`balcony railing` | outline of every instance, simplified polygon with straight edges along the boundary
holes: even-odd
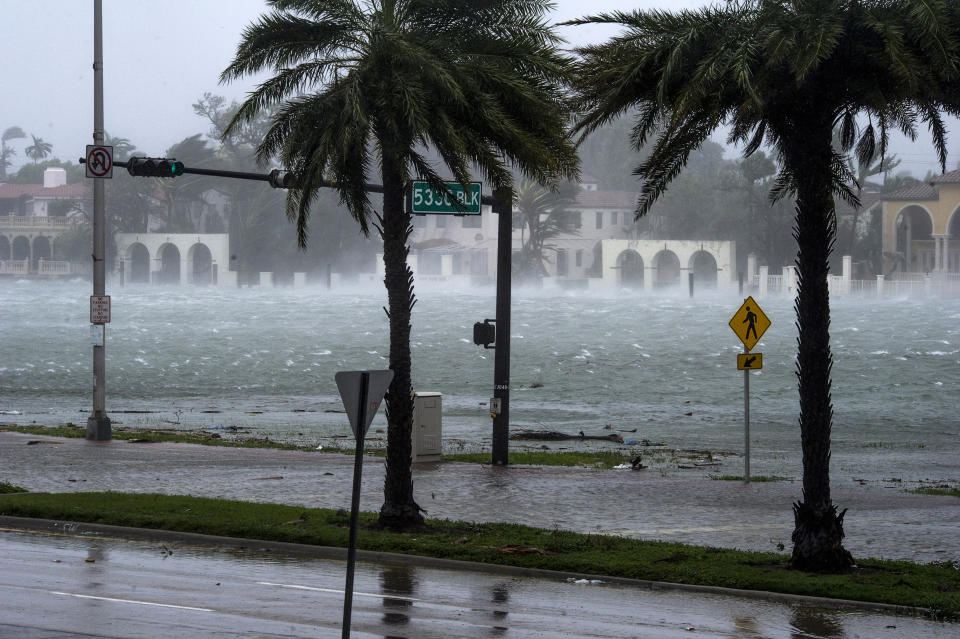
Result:
[[[55,276],[86,275],[90,273],[90,264],[63,261],[39,259],[35,268],[31,268],[30,260],[0,260],[0,274],[25,276],[30,275]]]
[[[27,216],[0,215],[0,229],[65,229],[69,227],[82,222],[82,218],[69,217]]]

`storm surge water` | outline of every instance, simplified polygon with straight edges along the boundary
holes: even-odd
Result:
[[[112,286],[112,323],[107,326],[107,408],[115,424],[129,427],[234,430],[297,443],[353,446],[333,377],[336,371],[386,368],[389,343],[383,288],[330,291],[321,288],[241,289]],[[639,452],[644,439],[668,449],[707,450],[723,465],[714,471],[742,474],[743,426],[743,373],[736,370],[736,355],[743,347],[727,323],[743,301],[734,290],[697,297],[624,291],[608,295],[516,290],[513,303],[511,431],[546,430],[593,435],[619,433]],[[844,480],[960,482],[960,416],[960,299],[832,299],[834,433],[832,472]],[[88,316],[89,282],[0,282],[2,356],[0,368],[0,422],[43,425],[84,424],[93,399]],[[472,344],[472,323],[494,316],[494,289],[454,292],[420,289],[412,321],[413,382],[416,390],[443,392],[445,450],[488,450],[492,424],[485,404],[492,394],[493,352]],[[751,377],[751,465],[752,473],[799,477],[801,468],[795,364],[796,332],[792,299],[772,297],[758,300],[773,323],[753,352],[762,352],[764,369]],[[383,440],[383,414],[375,419],[370,436]],[[535,447],[578,447],[580,442],[536,443]],[[615,444],[591,442],[592,449],[615,449]]]

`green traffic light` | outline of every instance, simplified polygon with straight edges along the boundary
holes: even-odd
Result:
[[[170,169],[172,177],[176,177],[182,175],[184,172],[185,167],[183,162],[175,161],[171,163]]]

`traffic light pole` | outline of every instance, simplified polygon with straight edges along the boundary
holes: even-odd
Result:
[[[508,190],[494,191],[494,210],[498,215],[495,353],[494,371],[494,398],[499,400],[499,410],[493,414],[492,443],[492,465],[505,467],[508,463],[510,364],[510,336],[512,257],[512,193]]]
[[[103,325],[103,342],[93,345],[93,410],[87,421],[86,439],[94,441],[109,441],[112,437],[111,421],[105,412],[105,358],[106,326]],[[105,192],[103,179],[95,179],[93,187],[94,210],[93,223],[93,296],[105,296]],[[104,143],[103,70],[102,37],[102,0],[94,0],[94,126],[93,137],[95,145],[100,146]]]

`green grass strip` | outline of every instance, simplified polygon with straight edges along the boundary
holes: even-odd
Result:
[[[615,536],[584,534],[509,524],[480,524],[434,519],[415,532],[397,533],[379,529],[374,513],[361,513],[358,545],[361,549],[590,574],[847,599],[927,608],[946,618],[960,618],[960,567],[953,563],[921,564],[863,559],[852,573],[833,575],[808,573],[787,569],[788,555],[635,540]],[[0,514],[158,529],[275,541],[345,547],[348,540],[349,515],[347,511],[154,494],[107,493],[30,493],[0,496]]]
[[[920,487],[906,491],[911,493],[929,495],[936,495],[957,497],[960,498],[960,487],[951,487],[947,485],[942,485],[938,486],[932,486]]]

